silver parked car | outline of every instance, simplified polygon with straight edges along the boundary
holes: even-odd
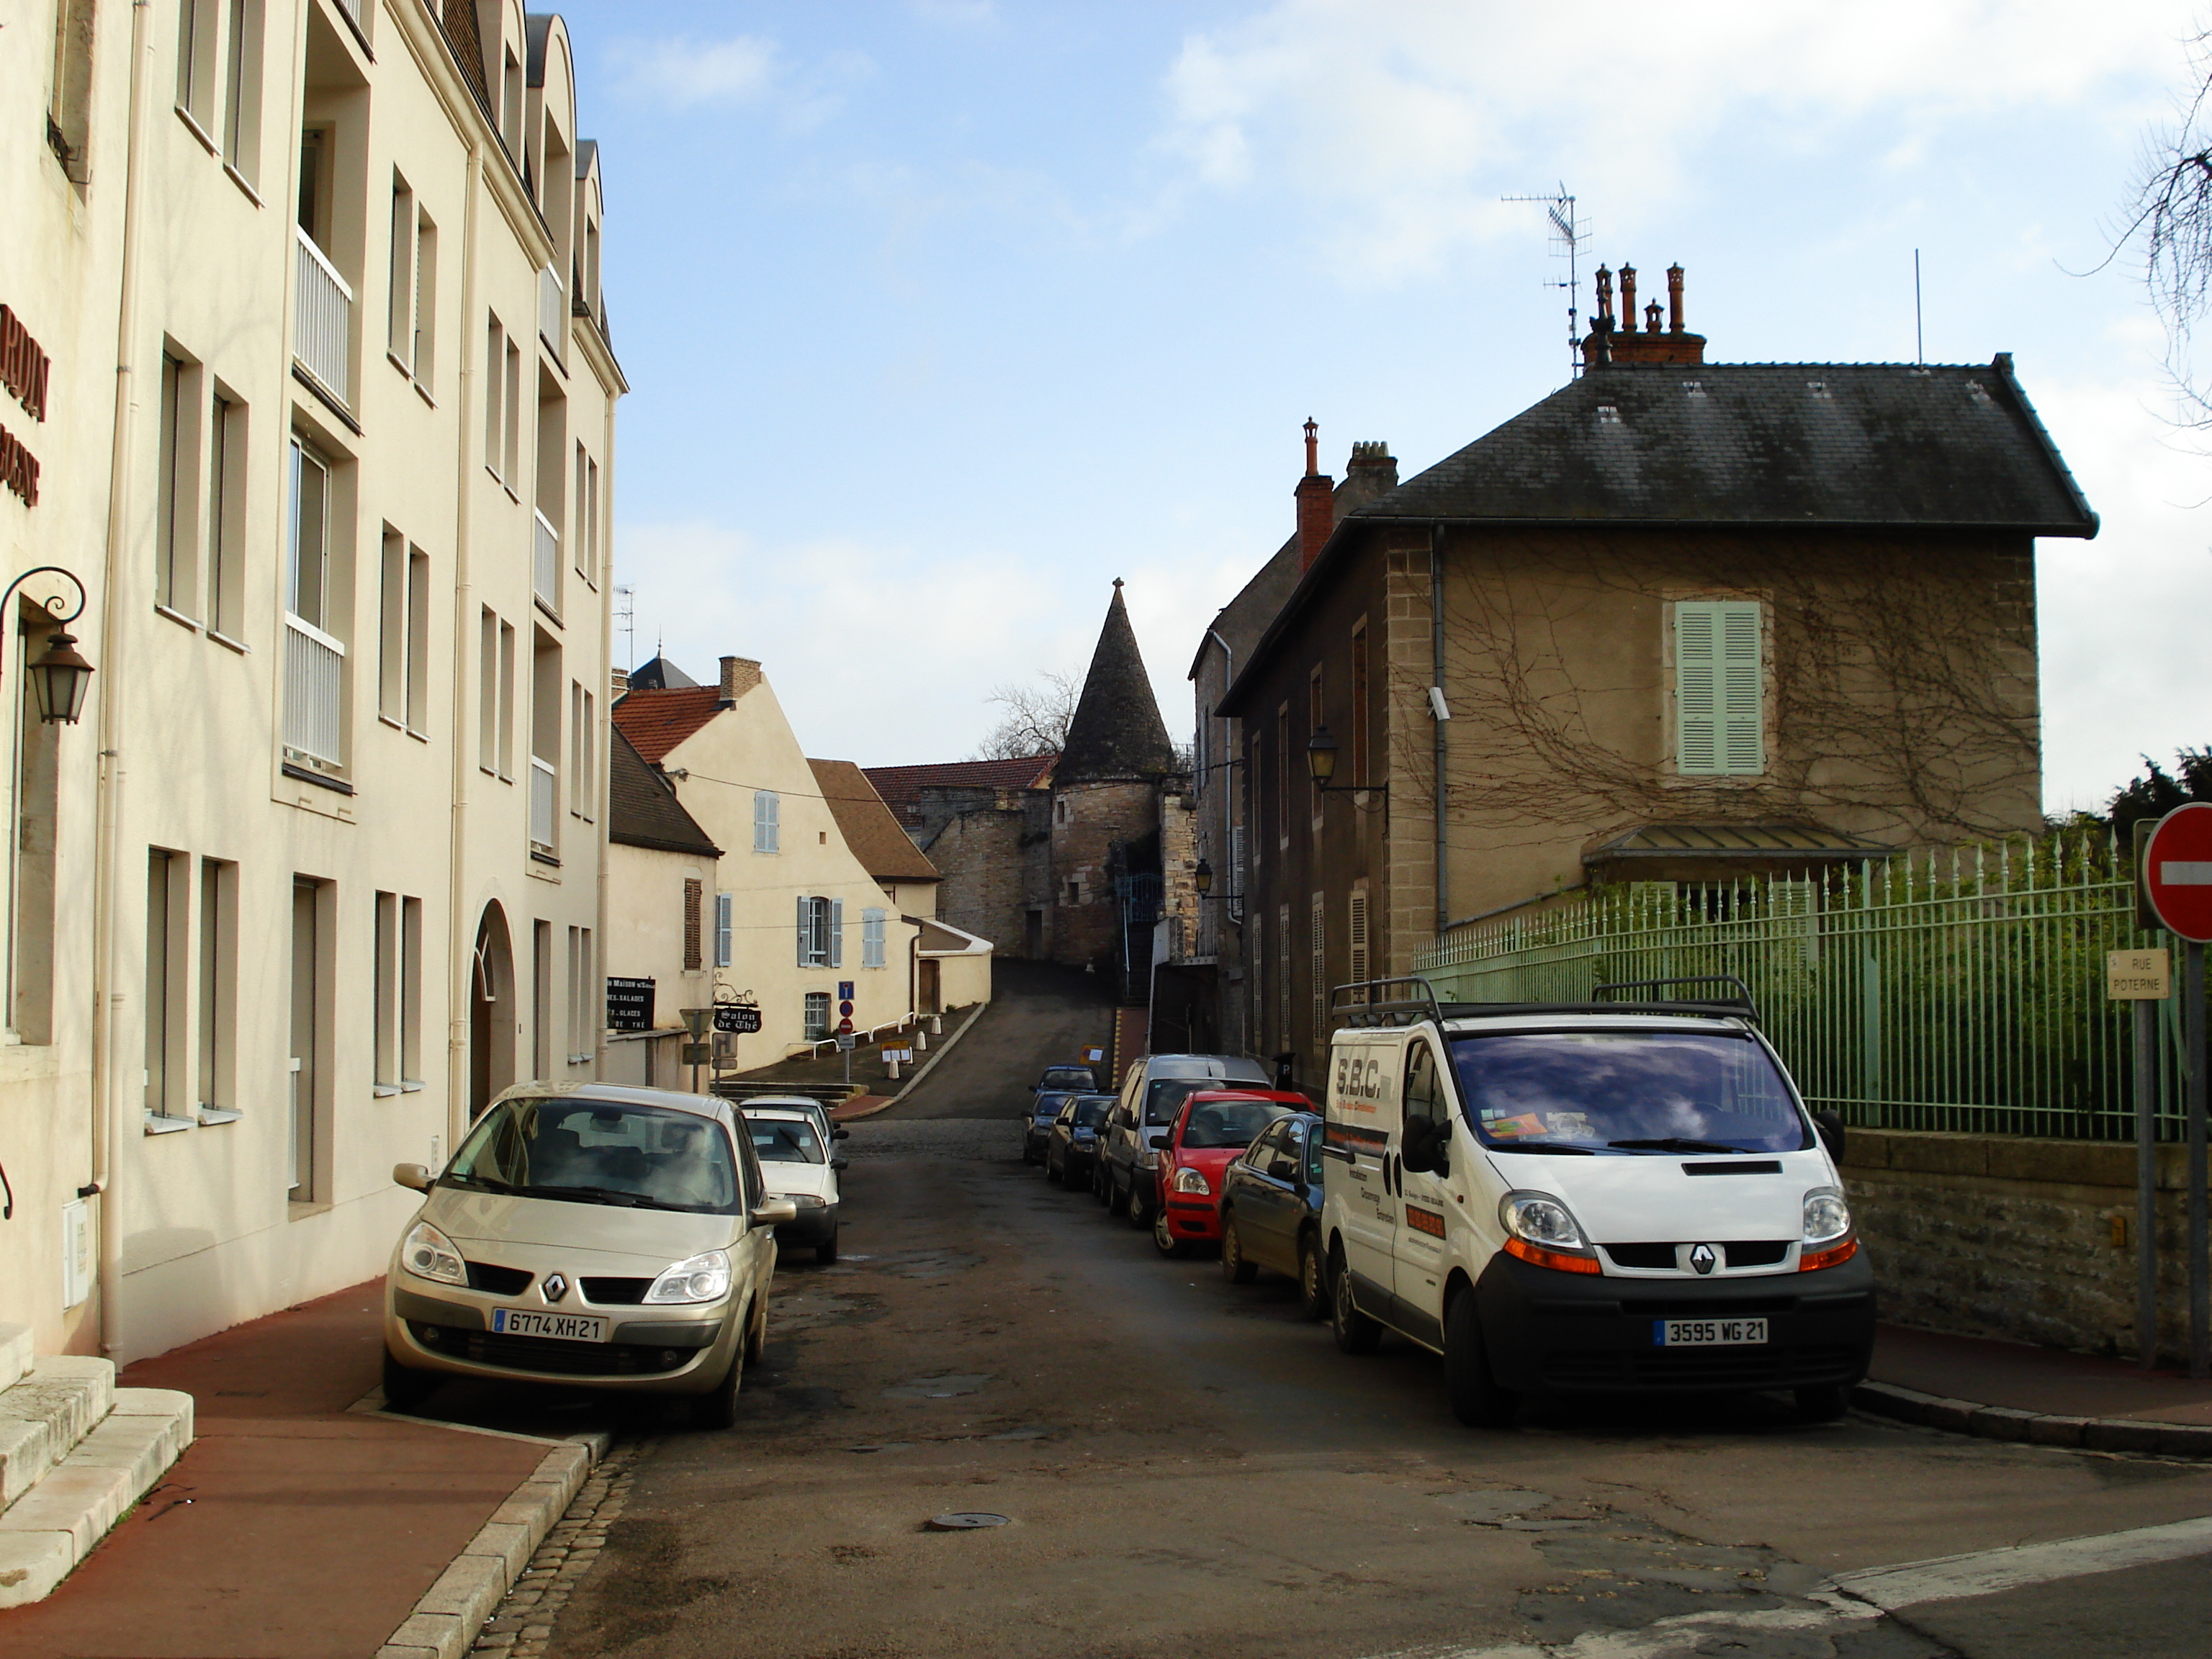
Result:
[[[504,1091],[479,1118],[446,1169],[434,1178],[422,1164],[397,1165],[393,1179],[426,1194],[394,1249],[386,1286],[385,1397],[398,1411],[417,1403],[446,1376],[465,1376],[690,1396],[701,1426],[728,1426],[745,1364],[763,1351],[778,1228],[798,1218],[794,1206],[770,1195],[748,1135],[727,1103],[700,1095],[612,1085],[530,1083]]]

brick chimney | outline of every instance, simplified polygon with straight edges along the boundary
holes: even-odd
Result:
[[[1306,472],[1295,490],[1302,574],[1311,568],[1334,526],[1333,478],[1319,471],[1317,456],[1317,424],[1310,416],[1305,424]]]
[[[1668,323],[1662,330],[1661,306],[1655,299],[1644,308],[1644,326],[1639,330],[1635,307],[1636,282],[1634,267],[1626,264],[1619,269],[1621,311],[1617,325],[1613,315],[1611,273],[1601,266],[1596,275],[1597,314],[1582,347],[1585,370],[1612,365],[1702,365],[1706,337],[1686,331],[1684,321],[1683,268],[1677,263],[1668,269]]]
[[[762,665],[757,660],[726,655],[720,658],[720,675],[718,708],[729,708],[743,695],[762,682]]]
[[[1637,308],[1637,272],[1632,265],[1624,263],[1619,270],[1620,301],[1620,325],[1624,332],[1632,333],[1636,328]]]

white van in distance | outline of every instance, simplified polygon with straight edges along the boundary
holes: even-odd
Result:
[[[1346,1353],[1372,1352],[1384,1327],[1443,1355],[1453,1411],[1469,1425],[1508,1421],[1524,1395],[1789,1389],[1808,1419],[1840,1415],[1870,1361],[1876,1299],[1829,1146],[1841,1151],[1841,1123],[1810,1115],[1770,1043],[1741,981],[1705,979],[1601,986],[1590,1004],[1437,1004],[1425,980],[1390,980],[1337,988],[1328,1081],[1322,1227],[1336,1341]],[[1702,1000],[1660,1000],[1670,990]]]

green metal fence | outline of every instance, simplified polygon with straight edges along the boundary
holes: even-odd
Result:
[[[1447,1001],[1581,1001],[1601,982],[1726,973],[1751,987],[1765,1028],[1809,1101],[1864,1126],[2101,1140],[2134,1139],[2134,1063],[2131,1006],[2106,998],[2106,952],[2172,943],[2137,926],[2132,872],[2112,837],[2098,829],[1889,860],[1811,878],[1747,879],[1727,884],[1632,884],[1574,896],[1550,908],[1451,930],[1417,958],[1416,968]],[[2157,1093],[2160,1139],[2184,1138],[2179,985],[2158,1010]]]

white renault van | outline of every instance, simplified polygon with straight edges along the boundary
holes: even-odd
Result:
[[[1337,989],[1326,1106],[1322,1228],[1336,1341],[1348,1353],[1372,1352],[1384,1327],[1443,1355],[1454,1413],[1470,1425],[1507,1421],[1525,1394],[1790,1389],[1807,1418],[1838,1416],[1869,1364],[1875,1309],[1873,1274],[1857,1239],[1829,1142],[1841,1151],[1840,1121],[1808,1114],[1739,981],[1705,978],[1598,987],[1599,1000],[1575,1005],[1438,1004],[1425,980],[1391,980]]]

